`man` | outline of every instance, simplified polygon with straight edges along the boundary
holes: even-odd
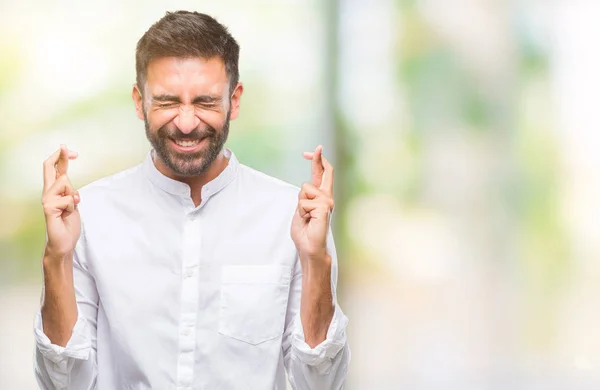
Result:
[[[238,116],[243,86],[238,81],[239,46],[226,28],[207,15],[182,11],[168,14],[151,27],[138,42],[136,53],[137,81],[132,91],[137,114],[144,121],[147,137],[153,148],[142,164],[91,184],[77,192],[68,181],[68,161],[78,156],[63,145],[44,164],[43,206],[46,218],[47,242],[43,259],[44,287],[42,305],[35,322],[36,349],[35,374],[41,389],[285,389],[285,370],[294,389],[342,389],[350,360],[345,331],[348,321],[336,303],[337,258],[328,223],[333,206],[333,170],[319,147],[303,156],[312,161],[312,183],[303,185],[301,190],[240,164],[233,153],[223,147],[228,135],[229,122]]]

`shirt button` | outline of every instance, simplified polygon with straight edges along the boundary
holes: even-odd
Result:
[[[187,328],[183,331],[183,335],[185,336],[189,336],[191,332],[189,328]]]
[[[191,214],[188,215],[188,220],[190,221],[194,221],[196,219],[195,215]]]
[[[185,274],[186,278],[189,278],[193,276],[194,271],[192,269],[188,269],[190,270],[187,270]]]

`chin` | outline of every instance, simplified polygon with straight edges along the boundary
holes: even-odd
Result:
[[[204,173],[209,168],[202,157],[201,157],[193,161],[183,161],[177,158],[171,161],[173,162],[172,167],[173,171],[178,175],[184,177],[191,177],[200,175]]]

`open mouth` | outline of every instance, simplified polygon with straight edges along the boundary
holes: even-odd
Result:
[[[197,150],[204,145],[207,141],[208,137],[201,138],[203,139],[184,140],[176,139],[178,140],[170,139],[170,140],[175,149],[182,152],[192,152]]]

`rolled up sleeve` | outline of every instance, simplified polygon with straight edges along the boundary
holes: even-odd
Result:
[[[39,310],[34,321],[34,333],[37,351],[36,366],[36,373],[40,376],[45,376],[45,388],[52,389],[63,389],[68,387],[70,381],[69,375],[73,368],[74,363],[78,360],[89,360],[92,349],[88,326],[86,320],[79,316],[73,329],[71,337],[65,347],[59,346],[52,343],[43,331],[41,312]]]
[[[336,360],[343,348],[347,345],[346,330],[348,320],[338,305],[336,305],[333,317],[328,330],[326,338],[323,342],[313,348],[308,345],[305,340],[302,322],[299,316],[296,318],[292,338],[292,358],[296,359],[301,363],[315,368],[318,373],[324,375],[328,374],[331,370]]]

